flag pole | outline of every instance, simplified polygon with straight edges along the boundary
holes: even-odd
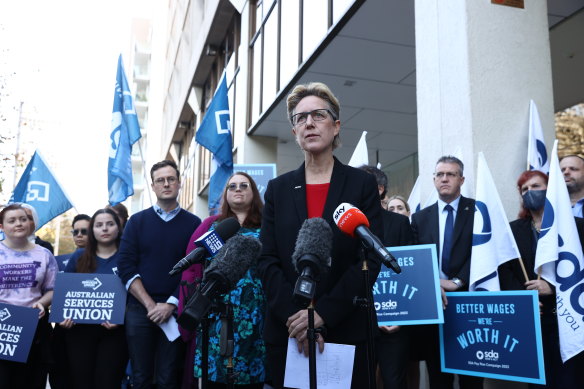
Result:
[[[519,257],[518,260],[522,270],[524,276],[527,283],[529,280],[529,278],[527,273],[526,270],[524,263],[521,257]]]
[[[141,144],[141,140],[138,140],[138,145],[142,164],[143,168],[143,174],[145,179],[145,183],[148,184],[148,181],[146,172],[146,168],[145,159],[144,160]],[[148,195],[150,203],[150,206],[153,206],[151,194],[150,189],[147,189],[148,185],[145,185]]]

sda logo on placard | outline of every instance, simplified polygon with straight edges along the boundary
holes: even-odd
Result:
[[[484,352],[480,350],[476,352],[476,356],[478,360],[492,361],[494,362],[498,361],[499,357],[499,353],[493,350]]]
[[[384,309],[388,309],[392,310],[397,309],[397,302],[392,300],[389,300],[389,301],[381,303],[381,307]]]

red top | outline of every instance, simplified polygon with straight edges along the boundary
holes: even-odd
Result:
[[[308,218],[322,217],[323,212],[328,192],[330,186],[330,182],[325,184],[306,184],[306,192],[307,208]]]

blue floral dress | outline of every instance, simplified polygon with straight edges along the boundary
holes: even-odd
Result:
[[[257,273],[256,265],[254,264],[239,281],[235,289],[222,297],[221,302],[225,303],[229,300],[233,309],[234,346],[233,359],[234,372],[238,373],[235,379],[235,383],[240,385],[260,383],[266,381],[266,374],[265,370],[266,360],[265,344],[262,337],[266,302],[261,282]],[[222,325],[220,315],[215,312],[210,312],[208,377],[212,382],[227,383],[226,373],[228,360],[220,355],[220,334]],[[201,333],[201,326],[197,330],[197,348],[194,363],[194,377],[202,377]],[[238,234],[259,238],[260,229],[241,228]]]

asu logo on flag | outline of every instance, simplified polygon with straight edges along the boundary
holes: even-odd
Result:
[[[229,134],[231,130],[230,117],[229,111],[227,110],[221,110],[215,112],[216,126],[217,130],[217,134],[221,135],[222,134]]]
[[[33,201],[42,201],[49,202],[49,195],[50,185],[47,183],[39,181],[29,181],[27,188],[26,202]]]

